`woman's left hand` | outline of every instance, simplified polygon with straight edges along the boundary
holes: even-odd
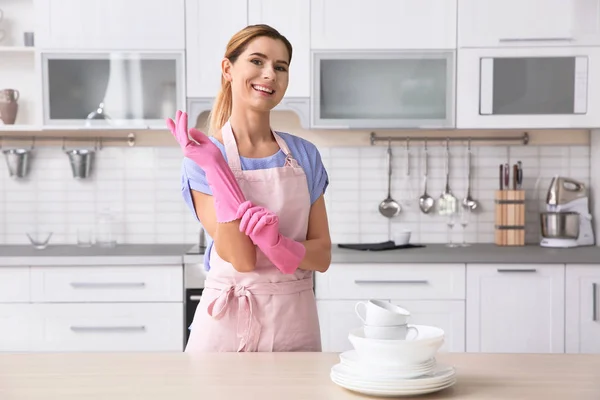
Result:
[[[261,206],[252,206],[248,207],[243,205],[239,209],[246,209],[241,216],[239,214],[236,216],[241,217],[240,225],[240,231],[251,237],[256,245],[271,247],[277,244],[280,235],[279,230],[279,220],[277,215],[271,211]]]

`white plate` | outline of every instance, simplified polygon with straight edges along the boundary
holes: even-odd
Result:
[[[373,389],[422,389],[439,386],[447,383],[455,377],[455,370],[452,366],[439,365],[429,374],[415,378],[409,379],[390,377],[383,377],[364,374],[340,364],[335,364],[331,370],[331,377],[337,381],[343,382],[350,385],[356,385]]]
[[[344,381],[340,381],[333,377],[332,376],[332,381],[342,388],[366,395],[382,397],[388,397],[411,396],[419,395],[437,392],[452,386],[456,383],[456,379],[452,379],[445,383],[437,386],[425,388],[404,388],[382,389],[376,389],[364,386],[348,383]]]

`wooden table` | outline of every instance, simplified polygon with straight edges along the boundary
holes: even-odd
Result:
[[[226,400],[230,399],[337,400],[370,398],[346,390],[335,385],[329,378],[330,368],[340,360],[336,353],[231,353],[191,355],[181,353],[159,354],[146,353],[140,354],[88,354],[76,353],[66,354],[37,353],[33,354],[0,354],[0,400],[88,400],[92,399],[125,400],[137,399],[150,400]],[[547,400],[551,399],[600,400],[600,355],[550,355],[447,353],[438,355],[438,362],[456,366],[458,380],[455,386],[437,393],[417,397],[421,399],[458,399]]]

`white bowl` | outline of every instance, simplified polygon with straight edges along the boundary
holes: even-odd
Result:
[[[419,333],[415,339],[411,340],[372,339],[365,337],[364,328],[357,328],[350,331],[348,338],[360,358],[366,362],[371,363],[377,363],[388,366],[399,366],[423,363],[435,357],[437,352],[444,342],[444,332],[441,328],[423,325],[410,325],[418,329]]]
[[[393,236],[395,245],[399,246],[400,245],[405,245],[409,243],[411,235],[411,231],[407,230],[402,230],[400,231],[394,232]]]

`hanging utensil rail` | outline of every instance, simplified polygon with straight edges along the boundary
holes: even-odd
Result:
[[[496,141],[511,142],[520,141],[523,145],[527,145],[529,142],[529,134],[526,132],[519,136],[506,136],[484,137],[451,136],[447,137],[437,137],[415,136],[408,137],[404,136],[400,137],[382,136],[377,136],[376,132],[371,132],[370,137],[370,141],[371,145],[374,145],[376,141],[405,141],[410,140],[411,142],[420,141],[430,142],[439,141],[480,141],[487,142]]]
[[[86,142],[91,142],[98,143],[100,149],[102,149],[103,142],[126,142],[132,148],[135,144],[135,133],[130,133],[125,137],[111,137],[107,136],[103,137],[95,136],[77,136],[79,137],[71,136],[6,136],[0,135],[0,149],[5,140],[14,141],[20,141],[27,140],[32,142],[31,148],[37,140],[38,142],[53,141],[61,141],[64,148],[65,141]]]

